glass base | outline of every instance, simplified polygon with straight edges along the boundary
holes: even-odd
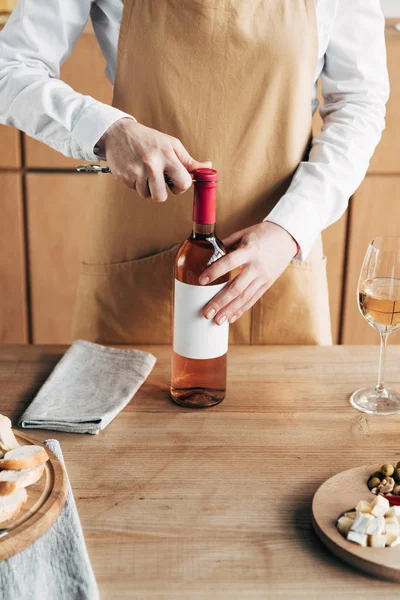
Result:
[[[171,399],[177,404],[184,407],[195,408],[206,408],[217,405],[225,399],[225,390],[215,390],[200,388],[181,389],[170,387],[170,393]]]
[[[358,410],[369,414],[382,415],[400,414],[400,394],[396,392],[385,389],[379,392],[373,387],[356,390],[351,396],[350,401],[351,405]]]

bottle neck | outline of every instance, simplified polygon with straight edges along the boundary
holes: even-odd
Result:
[[[193,223],[193,233],[192,237],[194,238],[199,237],[214,237],[215,235],[215,223],[209,224],[202,224],[194,222]]]
[[[198,233],[205,234],[202,230],[203,227],[214,227],[216,219],[216,190],[217,182],[213,181],[196,181],[194,184],[193,211],[193,219],[194,227],[199,228]]]

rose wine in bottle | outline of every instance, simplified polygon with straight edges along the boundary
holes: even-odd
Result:
[[[223,244],[215,235],[216,208],[216,191],[218,180],[218,172],[212,169],[202,168],[194,171],[193,231],[190,237],[183,243],[176,257],[174,269],[175,286],[174,305],[174,329],[171,386],[171,397],[177,404],[188,407],[202,408],[212,406],[221,402],[225,396],[229,324],[217,325],[214,320],[207,320],[203,315],[202,311],[207,303],[224,287],[229,279],[228,274],[206,286],[199,285],[199,277],[206,267],[226,254]]]

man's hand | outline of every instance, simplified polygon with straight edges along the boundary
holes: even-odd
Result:
[[[231,324],[235,321],[245,312],[250,309],[283,272],[297,252],[297,245],[291,235],[283,228],[271,222],[266,221],[233,234],[224,241],[225,246],[229,248],[238,244],[237,248],[205,269],[199,279],[200,284],[204,285],[213,281],[235,269],[240,268],[240,272],[221,292],[216,295],[204,309],[203,313],[207,319],[215,318],[216,323],[221,326],[227,319]]]
[[[112,124],[99,141],[98,146],[105,151],[106,158],[114,176],[130,188],[135,189],[142,198],[151,198],[156,202],[163,202],[167,199],[168,193],[166,184],[164,180],[164,173],[168,174],[174,184],[171,189],[174,194],[183,194],[192,184],[192,179],[189,173],[197,168],[206,167],[211,167],[211,162],[200,162],[193,159],[178,139],[142,125],[128,118],[123,118]]]

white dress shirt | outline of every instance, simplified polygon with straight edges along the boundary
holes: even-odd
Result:
[[[315,83],[321,75],[324,103],[320,110],[324,123],[322,132],[315,136],[309,160],[300,164],[288,191],[266,218],[288,230],[301,247],[299,258],[304,259],[322,230],[340,218],[347,206],[348,200],[364,178],[370,160],[384,127],[385,106],[389,91],[384,34],[384,19],[378,0],[316,0],[318,39],[318,59],[315,71]],[[59,80],[60,67],[70,54],[89,17],[92,21],[95,33],[107,63],[106,74],[112,84],[115,78],[118,36],[124,0],[67,0],[20,0],[0,35],[0,123],[14,126],[68,156],[93,161],[97,160],[94,150],[95,144],[111,124],[126,114],[91,97],[75,92],[71,87]],[[315,84],[312,93],[312,111],[318,108]]]

